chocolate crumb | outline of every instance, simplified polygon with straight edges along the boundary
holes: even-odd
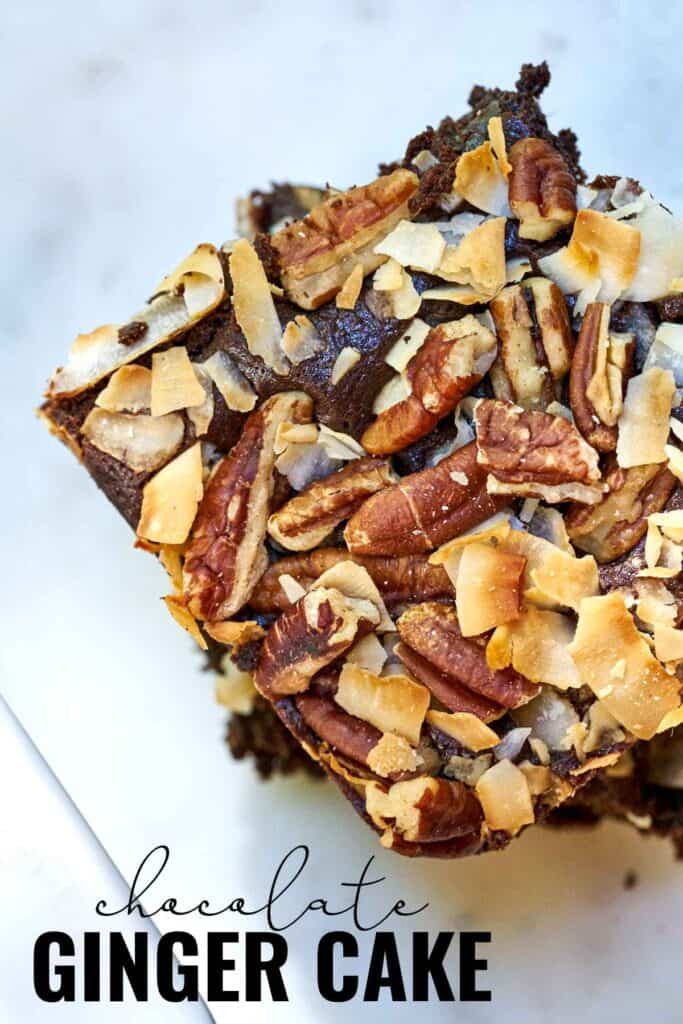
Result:
[[[148,331],[148,324],[142,321],[132,321],[119,329],[118,334],[119,342],[125,345],[131,345],[140,339]]]
[[[252,757],[258,776],[265,780],[276,774],[288,775],[301,771],[316,779],[323,779],[323,773],[319,766],[303,749],[282,723],[269,703],[262,697],[257,696],[252,713],[247,715],[232,713],[228,721],[226,732],[226,741],[232,757],[237,760]]]
[[[631,869],[626,872],[623,881],[623,887],[626,891],[635,889],[638,884],[639,880],[637,873]]]

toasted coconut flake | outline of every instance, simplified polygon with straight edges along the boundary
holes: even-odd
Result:
[[[658,527],[655,523],[648,521],[648,527],[646,536],[644,552],[646,565],[650,568],[656,567],[662,551],[663,539],[662,535]]]
[[[656,331],[654,341],[650,347],[643,368],[647,369],[652,366],[657,366],[663,369],[669,370],[673,373],[677,387],[683,386],[683,324],[678,324],[665,322],[660,324]]]
[[[334,386],[360,361],[361,355],[358,349],[350,346],[345,346],[339,353],[335,361],[330,378],[330,383]]]
[[[214,412],[213,383],[211,378],[200,363],[192,363],[192,367],[204,393],[204,398],[201,404],[186,409],[188,418],[195,428],[195,435],[198,439],[206,434],[213,418]]]
[[[541,763],[543,765],[550,765],[550,754],[547,744],[541,739],[533,737],[529,737],[529,745],[534,753]]]
[[[370,633],[355,644],[346,655],[346,660],[369,672],[380,674],[387,660],[388,655],[385,648],[374,633]]]
[[[199,405],[204,401],[205,394],[190,361],[187,349],[183,346],[176,346],[159,353],[154,353],[152,361],[151,398],[151,412],[153,416],[162,416],[168,413]]]
[[[115,413],[99,408],[93,408],[84,421],[81,432],[95,447],[123,463],[135,472],[151,472],[163,465],[177,452],[183,440],[184,428],[182,417],[173,413],[162,417],[155,417],[142,414]]]
[[[201,452],[201,443],[197,442],[160,470],[144,487],[141,514],[137,529],[138,535],[143,538],[165,544],[183,544],[187,538],[203,494],[203,470]]]
[[[672,402],[675,391],[675,381],[670,371],[653,367],[629,380],[623,410],[618,422],[617,461],[622,468],[665,462],[667,458],[665,448],[669,433],[669,421]]]
[[[226,654],[221,661],[221,670],[216,679],[215,697],[217,702],[230,710],[239,714],[248,714],[252,712],[256,695],[252,673],[243,671],[233,662],[229,654]]]
[[[233,304],[237,321],[244,334],[249,352],[262,358],[266,365],[276,373],[284,376],[288,371],[288,361],[284,355],[281,344],[282,331],[265,271],[252,245],[246,239],[240,239],[235,245],[230,256],[230,272],[233,284]]]
[[[475,528],[449,541],[433,552],[429,558],[429,562],[436,565],[445,564],[454,551],[459,550],[472,543],[481,544],[492,541],[495,545],[501,544],[509,537],[512,529],[509,516],[504,513],[498,513]]]
[[[492,298],[505,286],[507,277],[505,254],[505,230],[506,220],[503,216],[486,220],[464,237],[457,247],[448,247],[435,274],[445,280],[469,286],[478,293]]]
[[[519,257],[507,261],[506,266],[506,283],[511,284],[520,282],[527,274],[532,272],[533,268],[531,262],[526,257]]]
[[[238,412],[249,412],[255,407],[257,397],[251,386],[226,352],[219,350],[201,364],[204,371],[208,374],[230,410]]]
[[[330,458],[346,461],[364,456],[366,452],[356,440],[347,434],[333,430],[322,423],[319,432],[318,443],[323,447]]]
[[[88,334],[79,335],[71,348],[66,366],[54,373],[47,392],[50,397],[64,397],[80,393],[98,382],[122,366],[132,362],[161,344],[167,342],[213,310],[225,296],[224,276],[217,250],[211,245],[200,245],[159,287],[154,297],[144,309],[129,319],[120,329],[115,325],[105,325]],[[124,336],[132,333],[133,341]]]
[[[458,712],[450,713],[435,710],[427,712],[426,718],[427,722],[454,739],[464,747],[476,753],[482,750],[490,750],[499,743],[500,738],[497,733],[473,714],[468,712]]]
[[[640,580],[636,587],[638,598],[636,606],[636,614],[639,620],[648,626],[652,627],[657,624],[673,626],[676,620],[677,604],[674,595],[669,591],[664,583],[656,580]]]
[[[382,387],[375,397],[372,409],[373,413],[377,415],[394,405],[402,401],[410,395],[411,391],[410,385],[405,376],[401,374],[396,374]]]
[[[620,752],[615,752],[588,759],[579,767],[571,770],[570,774],[575,777],[580,776],[589,772],[604,768],[608,768],[616,764],[620,757]]]
[[[323,344],[322,339],[308,317],[302,314],[295,316],[294,320],[288,322],[283,333],[281,343],[284,353],[293,364],[297,365],[316,355]]]
[[[683,451],[671,445],[666,444],[664,449],[667,460],[668,468],[679,481],[683,482]]]
[[[445,286],[439,286],[427,289],[422,294],[422,299],[426,300],[453,302],[464,306],[486,303],[490,297],[475,290],[469,286],[455,285],[447,285]]]
[[[683,723],[683,706],[679,706],[679,707],[666,714],[658,726],[657,733],[662,733],[676,728]]]
[[[396,259],[390,258],[375,271],[373,278],[373,290],[380,292],[390,292],[398,290],[402,285],[404,280],[404,276],[401,265]]]
[[[380,677],[347,662],[341,670],[335,700],[345,711],[370,723],[383,732],[395,733],[414,745],[419,743],[421,729],[430,701],[430,694],[427,688],[402,675]]]
[[[486,821],[491,830],[503,830],[515,836],[524,825],[533,824],[535,817],[528,782],[523,772],[510,761],[504,759],[495,764],[484,773],[476,784],[476,793],[482,805]]]
[[[579,558],[564,551],[545,539],[517,530],[512,530],[504,544],[504,549],[523,555],[527,559],[524,597],[539,608],[554,609],[565,607],[578,611],[582,598],[599,594],[599,583],[597,565],[593,556],[589,555]]]
[[[449,541],[433,552],[429,559],[429,563],[437,565],[443,565],[455,589],[456,588],[462,552],[466,546],[473,543],[491,543],[496,546],[504,541],[510,533],[511,528],[508,516],[503,513],[498,513],[479,526]]]
[[[111,377],[107,385],[96,398],[95,402],[97,406],[110,412],[121,412],[136,413],[149,411],[151,403],[151,388],[152,374],[150,369],[137,364],[120,367]]]
[[[648,523],[652,523],[660,528],[665,535],[672,540],[680,543],[683,542],[683,508],[669,511],[656,513],[651,514],[648,518]]]
[[[531,729],[518,727],[508,731],[498,743],[493,751],[494,759],[498,761],[507,759],[513,761],[517,759],[529,737]]]
[[[428,324],[416,316],[386,354],[384,361],[398,373],[403,372],[412,358],[423,345],[431,328]]]
[[[374,249],[375,253],[393,258],[403,267],[409,267],[431,273],[435,272],[441,261],[446,245],[445,240],[434,223],[416,223],[403,219]]]
[[[265,630],[258,622],[251,620],[241,621],[223,621],[204,624],[204,628],[210,637],[219,643],[238,648],[254,641],[258,641],[265,636]]]
[[[274,451],[278,454],[282,453],[289,445],[293,445],[316,444],[318,437],[318,426],[314,423],[304,423],[300,424],[288,422],[284,422],[278,425],[275,437],[274,446]]]
[[[163,598],[170,613],[174,619],[197,643],[202,650],[207,650],[207,643],[202,635],[197,622],[194,617],[184,603],[182,598],[176,595],[170,595]]]
[[[166,571],[176,592],[180,593],[182,590],[182,563],[180,550],[172,546],[161,546],[159,549],[159,560]]]
[[[415,288],[410,274],[401,268],[402,282],[399,289],[387,293],[391,315],[396,318],[408,320],[414,317],[419,310],[422,300]]]
[[[641,235],[638,229],[614,219],[604,213],[589,209],[578,211],[569,245],[550,255],[541,259],[538,265],[542,273],[555,281],[566,294],[572,294],[595,285],[596,281],[600,280],[600,288],[590,301],[611,302],[623,294],[632,282],[638,265]]]
[[[367,756],[367,764],[371,771],[385,778],[395,774],[406,772],[413,772],[421,766],[422,760],[417,752],[403,737],[390,733],[384,733],[379,741]]]
[[[581,679],[568,649],[574,635],[573,623],[567,616],[551,611],[545,611],[530,607],[516,620],[498,628],[491,638],[487,647],[487,659],[489,663],[489,647],[497,657],[491,659],[498,663],[490,667],[501,668],[511,664],[515,670],[533,682],[549,684],[563,690],[581,685]],[[510,659],[501,664],[502,653],[507,648]]]
[[[603,596],[587,598],[581,603],[576,635],[569,649],[583,681],[603,702],[606,708],[618,722],[640,739],[650,739],[655,733],[662,718],[679,705],[678,681],[668,674],[652,654],[644,638],[638,631],[621,595],[617,592]],[[615,665],[623,660],[623,676],[611,676],[612,690],[605,696],[605,683]]]
[[[583,739],[582,748],[584,755],[588,754],[602,746],[608,739],[612,743],[621,743],[625,738],[625,734],[614,717],[599,699],[589,708],[588,713],[587,731]]]
[[[337,563],[324,572],[313,585],[314,590],[324,587],[337,589],[348,598],[355,600],[362,600],[370,602],[377,609],[379,621],[378,632],[394,632],[396,628],[387,611],[386,607],[378,589],[366,569],[357,563],[348,560]]]
[[[683,224],[657,203],[646,191],[639,198],[635,205],[640,208],[634,210],[635,215],[630,223],[640,231],[641,238],[640,257],[636,273],[624,295],[625,299],[638,302],[650,301],[664,297],[669,291],[670,279],[683,272]],[[624,206],[615,216],[628,215],[629,207]]]
[[[521,584],[526,562],[524,557],[497,549],[488,544],[471,543],[463,548],[456,583],[456,602],[459,626],[464,637],[478,635],[518,617],[520,613],[521,599]]]
[[[154,290],[153,295],[189,290],[195,293],[190,302],[195,305],[198,301],[198,296],[203,289],[209,287],[209,282],[214,282],[214,285],[223,284],[223,277],[222,266],[217,250],[212,244],[202,243],[190,254],[169,274],[162,281]]]
[[[502,120],[501,116],[496,116],[489,119],[487,127],[488,135],[498,164],[503,177],[507,180],[512,169],[512,166],[508,160],[505,136],[503,131]]]
[[[521,510],[519,513],[519,517],[522,522],[528,524],[533,518],[540,504],[540,500],[536,498],[528,498],[524,500]]]
[[[673,628],[667,625],[655,625],[654,632],[654,637],[655,653],[658,659],[663,662],[677,662],[683,660],[683,630]]]
[[[439,161],[430,150],[425,149],[418,152],[411,162],[420,172],[424,172],[434,166],[438,165]]]
[[[362,289],[364,277],[364,269],[362,263],[357,263],[353,268],[336,297],[336,306],[340,309],[353,309],[357,302]]]
[[[457,161],[453,192],[476,208],[497,216],[509,214],[507,181],[495,156],[493,147],[490,141],[486,141],[476,148],[463,153]]]
[[[553,787],[554,783],[554,778],[551,769],[545,765],[536,765],[529,761],[522,761],[518,767],[525,777],[532,797],[541,795]]]
[[[543,687],[539,696],[511,712],[513,719],[519,726],[531,728],[530,744],[535,739],[541,740],[549,750],[568,750],[571,746],[571,734],[574,726],[579,723],[578,715],[568,699],[559,695],[553,687]]]
[[[488,667],[493,671],[504,669],[511,665],[512,661],[512,637],[509,629],[505,625],[495,629],[491,635],[486,647],[486,658]]]
[[[325,448],[316,439],[316,443],[294,444],[289,444],[276,459],[275,468],[282,475],[286,477],[294,490],[300,491],[316,480],[327,476],[340,466],[340,462],[329,457]]]
[[[288,601],[293,604],[301,598],[305,596],[306,590],[292,575],[284,573],[278,577],[278,581]]]

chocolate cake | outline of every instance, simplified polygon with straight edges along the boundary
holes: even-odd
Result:
[[[152,291],[150,301],[123,325],[107,325],[79,338],[50,382],[42,414],[136,531],[138,546],[156,554],[171,578],[168,610],[219,666],[219,699],[237,712],[229,738],[236,752],[262,751],[261,767],[294,764],[291,744],[268,726],[270,708],[302,749],[332,778],[385,846],[403,854],[452,857],[499,849],[530,824],[542,821],[624,757],[682,722],[679,670],[683,652],[678,585],[683,551],[679,406],[683,227],[631,178],[601,176],[586,186],[573,133],[552,133],[537,101],[550,76],[543,66],[524,66],[515,91],[473,89],[468,114],[424,131],[370,183],[341,192],[283,185],[251,196],[240,208],[241,238],[220,247],[202,244]]]

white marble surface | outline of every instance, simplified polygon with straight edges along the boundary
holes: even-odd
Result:
[[[0,791],[0,812],[3,834],[0,846],[0,905],[2,909],[2,961],[0,993],[0,1017],[5,1021],[51,1022],[68,1020],[72,1024],[88,1024],[94,1017],[103,1023],[129,1021],[139,1008],[127,991],[122,1002],[94,1005],[82,1001],[82,975],[77,975],[77,1002],[52,1004],[39,1002],[33,991],[32,962],[34,944],[40,933],[57,930],[67,932],[81,950],[83,932],[101,930],[102,922],[94,912],[95,901],[103,897],[116,906],[125,904],[128,891],[123,879],[0,696],[0,775],[4,781]],[[143,1018],[150,1023],[197,1024],[208,1019],[206,1009],[200,1004],[168,1005],[153,990]],[[146,932],[151,947],[159,940],[154,924],[118,919],[116,925],[132,948],[134,930]]]
[[[536,831],[504,854],[464,864],[411,863],[384,854],[331,789],[299,781],[259,786],[248,768],[230,764],[221,747],[222,720],[196,654],[160,605],[165,582],[154,561],[133,550],[129,533],[73,460],[30,415],[45,379],[77,331],[127,315],[174,262],[199,240],[221,240],[232,233],[234,196],[273,177],[349,184],[369,178],[378,160],[397,155],[410,135],[446,112],[460,113],[472,82],[512,84],[520,61],[549,57],[555,76],[544,103],[555,127],[571,124],[579,133],[588,170],[635,174],[672,206],[680,209],[683,144],[675,126],[683,75],[679,53],[683,11],[673,5],[648,11],[639,3],[492,4],[376,2],[288,4],[205,2],[29,3],[4,11],[0,68],[4,236],[0,369],[6,389],[1,409],[5,514],[2,691],[122,871],[130,877],[143,853],[161,841],[174,848],[168,888],[187,897],[261,896],[277,861],[294,842],[311,842],[313,861],[305,890],[309,897],[331,893],[373,853],[394,897],[412,892],[433,905],[421,927],[478,927],[494,931],[491,970],[493,1005],[420,1008],[424,1020],[543,1022],[677,1021],[682,877],[667,848],[617,825],[567,838]],[[322,1003],[311,980],[311,943],[322,927],[313,921],[290,935],[290,1003],[283,1007],[229,1006],[231,1021],[337,1021],[350,1011]],[[17,819],[1,838],[7,868],[29,833],[50,866],[60,854],[53,830]],[[2,776],[14,799],[30,798],[25,766],[16,758]],[[0,972],[8,967],[13,928],[0,930]],[[2,891],[5,905],[24,898],[25,878]],[[622,878],[633,867],[642,878],[636,890],[623,895]],[[396,1007],[391,1019],[410,1020],[415,1008]],[[352,1003],[353,1014],[369,1021],[371,1009]],[[85,913],[90,909],[91,889],[80,884]],[[126,1019],[150,1019],[140,1007]]]

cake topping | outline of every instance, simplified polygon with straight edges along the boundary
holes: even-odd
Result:
[[[509,183],[509,204],[514,215],[520,222],[519,237],[543,242],[553,237],[563,228],[571,224],[576,214],[576,183],[561,154],[544,140],[536,138],[525,138],[518,141],[511,147],[509,159],[511,168]]]
[[[144,487],[140,519],[137,528],[138,537],[165,544],[181,544],[186,541],[197,511],[198,504],[203,495],[203,469],[200,442],[190,448],[165,465]]]
[[[110,412],[126,412],[130,413],[149,412],[151,404],[151,370],[136,363],[122,367],[113,373],[104,389],[100,392],[95,401],[97,406]]]
[[[225,297],[225,284],[222,266],[216,248],[211,245],[200,245],[173,273],[164,278],[146,307],[128,321],[136,324],[136,339],[132,341],[124,335],[125,340],[121,339],[119,326],[111,325],[103,326],[88,334],[80,334],[71,348],[67,365],[53,375],[48,388],[48,397],[63,397],[77,394],[96,384],[121,366],[133,362],[141,356],[173,338],[213,310]]]
[[[183,440],[184,426],[182,418],[175,414],[156,417],[143,414],[116,413],[95,407],[87,417],[81,429],[82,435],[99,450],[122,462],[134,472],[149,473],[166,464],[179,449]]]
[[[288,372],[288,362],[282,350],[281,341],[282,331],[270,288],[263,266],[251,244],[243,239],[235,243],[230,258],[230,271],[233,288],[232,298],[236,317],[245,337],[250,352],[262,358],[266,365],[282,376]]]

